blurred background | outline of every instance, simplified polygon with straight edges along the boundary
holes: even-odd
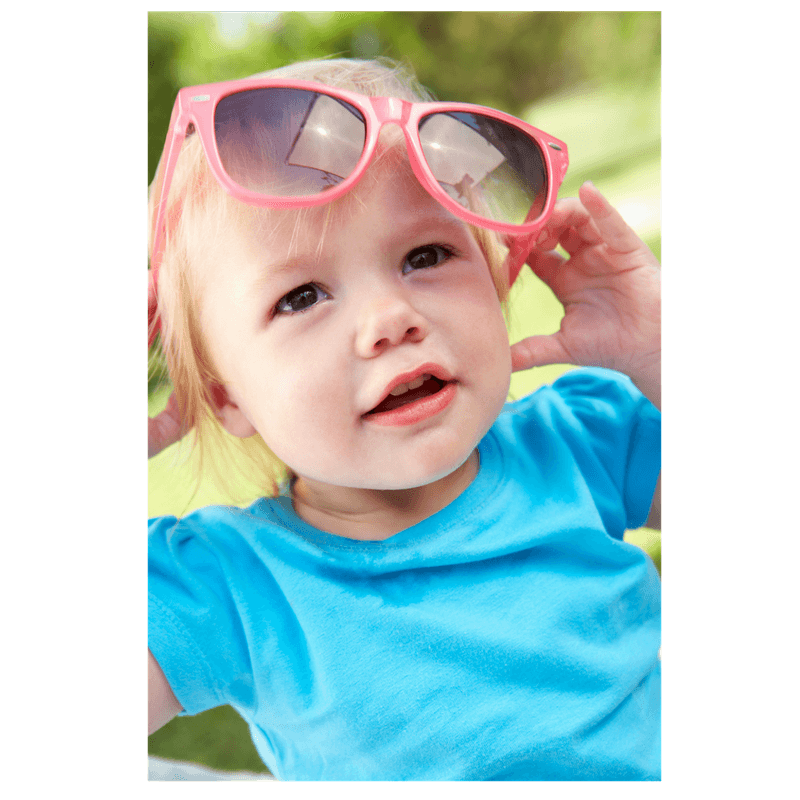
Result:
[[[504,110],[567,142],[571,164],[559,196],[573,196],[584,181],[591,179],[661,259],[660,159],[661,12],[150,12],[148,16],[148,185],[152,179],[163,148],[175,95],[182,86],[240,78],[296,61],[333,55],[360,58],[383,56],[406,62],[439,100],[471,102]],[[252,747],[246,726],[231,708],[224,707],[190,718],[178,718],[149,738],[149,753],[164,757],[191,760],[217,769],[266,771]],[[191,454],[179,443],[149,461],[149,514],[179,514],[227,498],[212,484],[193,485]],[[526,269],[511,291],[511,340],[557,331],[564,311],[546,287]],[[512,397],[522,397],[568,370],[570,365],[553,365],[513,376]],[[155,355],[148,385],[150,416],[164,408],[170,391],[169,380]],[[660,568],[660,535],[642,528],[625,536],[644,548]]]

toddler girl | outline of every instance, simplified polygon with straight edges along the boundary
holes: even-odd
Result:
[[[656,780],[660,778],[660,585],[650,558],[622,538],[625,530],[656,521],[660,447],[660,268],[652,254],[590,183],[574,199],[554,202],[567,163],[565,144],[495,111],[473,107],[409,105],[427,99],[413,80],[381,63],[334,60],[299,64],[252,80],[183,91],[151,195],[153,308],[176,393],[165,412],[150,423],[151,456],[192,428],[202,448],[215,435],[244,441],[263,472],[264,497],[245,508],[217,506],[150,521],[150,727],[226,703],[246,718],[258,753],[277,778],[293,780]],[[509,345],[503,310],[509,283],[525,258],[566,307],[560,332]],[[511,372],[551,362],[585,366],[518,402],[506,404]]]

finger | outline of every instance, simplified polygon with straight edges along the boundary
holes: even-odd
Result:
[[[151,270],[147,270],[147,307],[149,308],[155,305],[156,301],[156,291],[153,285],[153,274]]]
[[[547,285],[552,289],[552,284],[558,273],[561,269],[566,259],[557,252],[553,250],[543,251],[534,249],[529,256],[527,262],[533,272]]]
[[[530,369],[534,367],[555,364],[572,364],[572,358],[569,353],[564,347],[559,333],[549,335],[540,335],[529,337],[511,346],[512,372]]]
[[[579,191],[580,198],[606,244],[612,249],[621,254],[627,254],[640,249],[645,246],[642,240],[625,221],[616,209],[596,188],[591,182],[587,181],[581,187]]]
[[[148,459],[181,439],[183,434],[177,401],[173,392],[168,400],[166,408],[158,415],[148,420]]]
[[[559,243],[564,247],[565,241],[574,242],[573,249],[584,244],[598,244],[602,238],[586,208],[583,207],[579,198],[565,198],[557,203],[550,218],[537,239],[536,246],[543,250],[554,249]]]

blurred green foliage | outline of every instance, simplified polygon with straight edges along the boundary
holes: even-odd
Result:
[[[152,180],[164,143],[175,95],[182,86],[240,78],[300,60],[330,56],[365,58],[384,56],[407,63],[438,99],[478,103],[505,110],[568,142],[570,165],[561,195],[574,195],[583,180],[592,179],[660,258],[660,12],[262,12],[258,13],[150,12],[148,30],[149,73],[148,183]],[[194,717],[179,717],[150,738],[150,753],[164,757],[191,760],[217,769],[263,771],[244,724],[235,711],[225,706]],[[149,514],[184,513],[199,506],[225,501],[213,486],[203,484],[195,495],[190,462],[180,462],[177,444],[150,461]],[[510,339],[557,331],[563,308],[529,271],[524,271],[512,290]],[[522,396],[557,378],[569,365],[553,365],[513,375],[512,396]],[[170,390],[161,358],[153,349],[149,385],[151,416],[164,407]],[[660,570],[660,534],[643,529],[625,535],[648,552]]]
[[[149,69],[149,183],[153,176],[163,145],[175,96],[182,86],[239,78],[297,61],[334,55],[358,58],[384,56],[409,63],[419,78],[441,100],[465,101],[492,106],[522,117],[527,106],[572,87],[623,83],[632,89],[651,82],[660,72],[660,12],[386,12],[293,12],[244,16],[225,13],[150,12],[148,33]],[[243,35],[235,38],[222,35],[239,20]]]

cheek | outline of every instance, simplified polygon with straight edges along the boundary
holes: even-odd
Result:
[[[456,311],[455,324],[462,329],[462,339],[475,353],[497,358],[501,364],[507,360],[510,371],[510,348],[507,328],[500,303],[487,269],[486,276],[477,276],[470,282],[463,285],[455,307]]]
[[[478,280],[473,287],[466,287],[461,306],[460,329],[461,357],[472,366],[471,374],[475,388],[479,390],[483,398],[482,406],[489,416],[499,413],[508,396],[512,371],[510,343],[504,316],[492,282],[489,277],[486,283]]]
[[[276,368],[271,380],[265,384],[258,397],[251,401],[257,406],[254,411],[256,428],[277,456],[293,467],[299,470],[299,461],[309,454],[334,451],[344,435],[343,418],[351,412],[351,395],[348,391],[344,369],[332,369],[318,356],[305,358],[298,356]]]

